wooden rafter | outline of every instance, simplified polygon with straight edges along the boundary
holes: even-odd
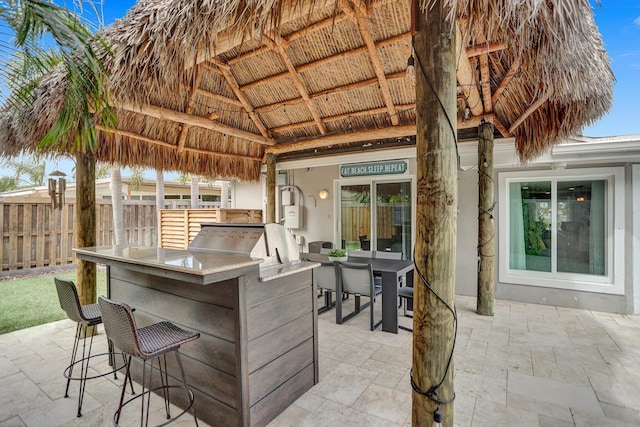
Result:
[[[270,137],[269,133],[260,119],[255,112],[253,107],[244,93],[240,88],[235,78],[231,72],[230,67],[225,67],[226,64],[222,64],[220,60],[215,63],[219,66],[221,73],[249,116],[260,132],[266,139]]]
[[[384,69],[377,51],[376,44],[371,33],[368,28],[365,17],[361,10],[366,10],[366,6],[360,1],[354,1],[355,7],[353,10],[347,2],[343,0],[340,3],[340,7],[346,14],[351,16],[357,23],[362,37],[367,47],[372,64],[379,82],[380,88],[384,102],[387,107],[391,123],[396,127],[399,123],[399,119],[396,114],[396,109],[391,94],[388,83],[385,77]]]
[[[482,93],[482,97],[484,108],[484,113],[490,113],[493,111],[493,107],[491,94],[490,77],[489,60],[488,53],[479,53],[479,63],[481,83]],[[486,44],[483,35],[478,35],[478,39],[481,44]]]
[[[115,105],[118,108],[129,111],[150,116],[158,119],[171,121],[181,123],[187,123],[192,126],[195,126],[219,132],[265,145],[274,145],[275,141],[256,134],[212,121],[209,118],[190,115],[185,113],[147,104],[141,105],[137,105],[130,102],[121,102]]]
[[[548,89],[540,98],[527,108],[523,114],[514,122],[513,122],[509,128],[509,133],[513,133],[514,130],[525,120],[532,114],[549,99],[551,93]]]
[[[294,85],[304,100],[321,134],[326,134],[326,128],[318,111],[313,101],[309,95],[307,90],[304,86],[297,71],[286,50],[287,42],[277,35],[274,39],[278,51],[289,72],[289,73]]]
[[[500,42],[482,42],[473,46],[467,47],[466,52],[467,56],[470,57],[477,56],[503,50],[507,48],[507,44]]]
[[[349,84],[338,86],[315,93],[309,94],[312,99],[323,97],[332,94],[349,91],[355,89],[378,83],[377,77]],[[258,112],[266,111],[275,109],[285,105],[292,105],[304,101],[302,97],[295,98],[266,105],[254,109]],[[389,80],[401,78],[406,78],[406,71],[402,71],[386,75],[386,79]]]
[[[185,109],[185,113],[191,115],[195,107],[195,100],[196,92],[199,86],[202,77],[203,71],[202,67],[197,67],[195,75],[193,85],[189,92],[188,101],[187,105]],[[190,126],[188,123],[183,123],[178,140],[178,153],[183,151]]]
[[[370,115],[383,113],[387,111],[387,107],[382,107],[378,108],[345,113],[328,117],[324,117],[323,120],[325,123],[332,122],[352,117],[366,116]],[[268,129],[272,132],[280,132],[297,128],[309,126],[314,124],[313,120],[304,122],[294,123],[274,128]],[[398,110],[403,110],[415,108],[415,102],[410,104],[400,105],[396,106]]]
[[[176,150],[177,146],[174,144],[145,136],[132,132],[113,129],[108,129],[100,125],[96,125],[96,129],[103,132],[110,133],[120,136],[128,137],[152,144],[161,146]],[[236,158],[253,161],[261,161],[261,157],[255,157],[246,155],[214,151],[191,147],[184,147],[184,151],[197,153],[201,154],[212,155],[223,157]]]
[[[280,154],[297,151],[316,148],[321,148],[339,144],[368,141],[380,139],[397,138],[416,135],[416,124],[392,126],[385,128],[361,131],[357,132],[327,135],[296,142],[286,143],[276,145],[266,148],[265,153]]]
[[[349,51],[339,53],[305,64],[300,65],[296,67],[297,72],[300,73],[341,59],[345,59],[355,55],[367,52],[369,49],[366,45]],[[289,70],[281,73],[270,76],[251,82],[245,84],[240,87],[243,91],[259,85],[272,82],[289,76]],[[394,43],[410,39],[410,33],[404,33],[375,43],[377,49]]]
[[[510,68],[498,87],[492,96],[492,104],[496,104],[504,91],[508,86],[514,76],[518,72],[520,65],[520,60],[516,59],[512,64]]]
[[[243,107],[242,103],[239,100],[226,97],[226,96],[218,94],[202,89],[197,89],[197,93],[203,96],[232,105],[239,107]]]
[[[291,42],[311,33],[333,25],[347,19],[347,15],[342,14],[332,17],[317,22],[301,30],[289,34],[282,38],[288,42]],[[260,55],[266,52],[273,50],[274,46],[270,44],[268,44],[230,59],[226,62],[230,65],[237,63],[249,58]]]
[[[481,116],[483,112],[483,106],[476,83],[473,69],[466,53],[466,44],[467,38],[463,36],[463,32],[460,27],[465,23],[457,20],[456,29],[456,76],[461,89],[464,94],[471,112],[475,116]]]

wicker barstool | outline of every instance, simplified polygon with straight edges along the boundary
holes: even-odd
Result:
[[[71,358],[69,365],[65,368],[64,375],[67,380],[64,398],[67,398],[71,380],[79,380],[78,409],[77,416],[80,417],[87,380],[102,377],[113,373],[115,379],[117,379],[117,369],[112,346],[109,342],[109,352],[92,355],[93,332],[89,332],[90,336],[88,350],[86,344],[88,327],[94,327],[102,323],[101,313],[98,304],[81,305],[79,299],[76,287],[72,281],[55,277],[54,280],[61,308],[65,311],[68,317],[77,324]],[[109,371],[89,376],[88,371],[91,359],[108,355],[110,364],[114,368]],[[80,364],[80,376],[74,376],[73,372],[76,364]],[[78,359],[79,342],[82,337],[82,357]],[[123,366],[126,365],[126,359],[123,354]]]
[[[113,420],[114,425],[118,425],[123,407],[141,396],[141,425],[147,425],[149,417],[150,396],[153,391],[162,390],[168,422],[161,424],[165,425],[172,421],[177,419],[193,407],[194,399],[193,393],[188,387],[184,370],[178,349],[184,344],[199,338],[201,334],[184,330],[170,322],[164,321],[137,329],[131,307],[126,304],[108,299],[100,295],[98,303],[100,307],[107,336],[123,353],[129,355],[126,372],[126,378],[131,378],[131,362],[132,356],[141,359],[143,363],[142,372],[142,393],[129,399],[125,403],[124,399],[126,380],[123,387],[118,408],[114,414]],[[181,413],[172,418],[170,414],[169,389],[174,387],[182,388],[186,391],[188,405]],[[168,352],[175,352],[176,360],[182,379],[183,386],[170,386],[168,380],[166,356]],[[160,373],[161,386],[153,388],[151,379],[153,368],[153,361],[158,358],[158,369]],[[148,379],[146,373],[147,361],[151,361]],[[198,424],[194,407],[192,413],[197,427]],[[147,395],[146,412],[145,411],[145,395]]]

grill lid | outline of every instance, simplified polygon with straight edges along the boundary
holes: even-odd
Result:
[[[273,223],[267,224],[239,224],[205,223],[201,225],[201,230],[192,241],[188,248],[189,250],[208,251],[246,255],[251,257],[265,259],[260,268],[276,265],[298,263],[300,259],[298,247],[292,234],[281,225]]]

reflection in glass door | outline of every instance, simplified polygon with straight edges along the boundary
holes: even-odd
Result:
[[[371,187],[368,183],[361,185],[346,185],[341,187],[340,198],[341,230],[341,247],[348,250],[371,250],[369,237],[371,232],[371,216],[370,203]]]
[[[412,213],[411,198],[411,182],[386,182],[384,183],[376,183],[376,200],[375,207],[376,219],[375,223],[376,239],[376,251],[401,252],[403,259],[412,259],[411,246],[412,225],[411,224]]]
[[[384,252],[401,252],[403,259],[412,259],[412,215],[411,180],[402,182],[379,182],[344,185],[340,185],[340,246],[348,250],[374,250]]]

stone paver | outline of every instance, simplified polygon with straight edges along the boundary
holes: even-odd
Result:
[[[464,427],[497,426],[518,427],[607,426],[623,427],[640,425],[640,316],[623,315],[497,300],[493,318],[475,314],[475,298],[456,297],[459,323],[454,362],[455,392],[454,425]],[[319,316],[319,360],[320,382],[272,421],[268,427],[318,426],[392,426],[405,427],[411,425],[411,399],[410,370],[412,363],[412,335],[401,329],[397,335],[368,329],[368,310],[343,325],[335,325],[335,312],[329,311]],[[76,419],[77,385],[72,383],[68,400],[63,398],[65,380],[61,377],[73,342],[74,323],[64,320],[0,336],[0,427],[81,426],[110,426],[122,379],[107,377],[88,383],[82,417]],[[94,343],[100,352],[107,348],[103,330]],[[162,422],[161,407],[153,407],[152,421]],[[194,421],[188,416],[183,416],[176,425],[189,427]],[[401,322],[411,326],[410,319],[401,318]]]

